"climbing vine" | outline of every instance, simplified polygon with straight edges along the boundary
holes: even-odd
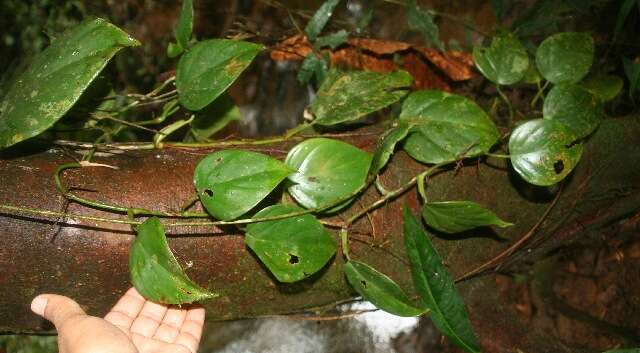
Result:
[[[108,120],[119,126],[83,146],[91,148],[81,162],[62,165],[53,174],[58,191],[68,199],[84,205],[129,216],[128,221],[94,217],[90,219],[135,225],[137,236],[130,249],[131,283],[147,298],[163,303],[180,304],[217,298],[216,288],[204,289],[188,278],[168,247],[163,227],[173,225],[234,225],[244,231],[246,244],[279,282],[297,282],[316,274],[337,256],[345,258],[344,274],[355,291],[381,309],[400,316],[430,315],[435,325],[458,346],[469,352],[479,352],[479,346],[455,283],[430,240],[431,235],[421,224],[420,217],[431,230],[452,234],[483,226],[509,227],[513,225],[479,204],[463,200],[429,200],[425,193],[430,176],[470,159],[481,159],[487,156],[509,159],[515,172],[527,182],[541,186],[555,185],[567,177],[580,161],[584,143],[597,128],[603,116],[602,103],[615,97],[622,88],[619,77],[587,77],[594,59],[594,43],[590,34],[568,32],[555,34],[543,40],[533,54],[527,51],[515,33],[499,32],[489,42],[472,50],[476,68],[495,85],[499,96],[508,107],[510,132],[506,141],[489,114],[475,102],[463,96],[438,90],[411,91],[413,77],[406,72],[345,71],[330,65],[320,48],[339,47],[349,39],[346,30],[320,36],[340,0],[328,0],[312,17],[304,31],[313,48],[302,64],[299,79],[306,83],[313,78],[318,86],[317,95],[306,112],[306,121],[283,136],[268,140],[211,141],[207,139],[237,116],[225,92],[265,47],[260,44],[228,39],[196,40],[193,35],[193,8],[191,0],[185,0],[175,32],[176,40],[167,47],[167,56],[178,59],[176,74],[148,94],[131,96],[129,104],[109,114],[93,115],[96,121]],[[54,41],[13,84],[0,105],[0,148],[7,148],[47,131],[72,108],[109,61],[121,49],[138,45],[138,41],[105,20],[92,18]],[[91,162],[92,154],[101,149],[159,149],[167,146],[224,148],[201,158],[194,171],[195,202],[199,201],[206,212],[183,210],[174,213],[106,203],[79,197],[64,186],[63,175],[67,169],[104,166]],[[386,274],[351,256],[349,249],[350,226],[359,218],[415,188],[423,200],[419,219],[406,206],[403,211],[406,250],[418,298],[412,298]],[[390,106],[398,106],[398,113],[381,137],[373,154],[326,135],[301,135],[318,126],[325,131],[362,121],[363,117]],[[402,150],[426,168],[397,189],[389,190],[378,177],[396,150]],[[515,83],[532,85],[538,92],[531,105],[543,99],[543,117],[515,124],[514,110],[504,90]],[[234,149],[234,145],[261,144],[276,141],[297,142],[282,161],[261,153]],[[426,38],[442,49],[444,45],[433,32],[432,13],[422,11],[410,0],[410,28],[427,32]],[[380,193],[378,199],[340,222],[328,222],[324,218],[341,212],[373,184]],[[150,121],[126,122],[118,116],[147,102],[165,103],[160,115]],[[107,143],[126,126],[154,133],[150,143],[114,145]],[[194,141],[168,143],[170,135],[188,126]],[[219,119],[209,124],[200,112],[222,105],[229,107],[218,112]],[[184,108],[189,118],[176,120],[156,131],[147,127],[162,123]],[[3,209],[55,216],[55,212],[2,205]],[[159,218],[202,218],[198,221],[162,223]],[[329,227],[338,229],[339,245],[329,231]],[[269,196],[284,190],[280,203]]]

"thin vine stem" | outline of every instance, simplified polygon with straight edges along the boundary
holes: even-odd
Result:
[[[530,105],[532,108],[536,106],[538,100],[543,97],[544,92],[549,84],[549,81],[546,81],[544,85],[541,88],[538,82],[538,91],[530,103]]]

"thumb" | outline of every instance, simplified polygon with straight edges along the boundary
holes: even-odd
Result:
[[[69,318],[76,316],[84,316],[86,315],[83,309],[72,299],[63,296],[50,294],[43,294],[34,298],[31,304],[31,310],[35,313],[50,321],[59,329]]]

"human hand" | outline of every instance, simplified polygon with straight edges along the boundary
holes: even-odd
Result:
[[[205,312],[203,308],[182,309],[158,304],[145,299],[132,287],[103,319],[87,315],[76,302],[67,297],[50,294],[38,295],[31,303],[32,311],[52,322],[58,332],[59,353],[196,353],[201,336],[204,322]]]

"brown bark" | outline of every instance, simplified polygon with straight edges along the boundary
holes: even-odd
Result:
[[[37,293],[52,292],[76,298],[91,314],[102,315],[129,286],[127,256],[133,234],[128,226],[103,223],[41,220],[34,216],[1,213],[0,232],[3,242],[0,251],[0,332],[41,332],[52,328],[29,312],[29,302]],[[339,255],[320,273],[310,279],[292,285],[278,284],[244,245],[242,237],[234,227],[169,228],[170,244],[181,263],[190,265],[187,272],[196,282],[223,295],[205,304],[209,320],[221,320],[298,312],[311,307],[334,303],[354,295],[341,272],[342,259]],[[585,232],[626,216],[640,206],[640,172],[637,163],[640,159],[640,124],[636,118],[608,119],[590,140],[580,163],[564,187],[559,202],[545,219],[529,245],[514,256],[518,262],[508,261],[503,269],[513,268],[577,238]],[[455,277],[465,273],[492,258],[526,233],[539,220],[553,197],[550,192],[526,185],[500,160],[491,159],[483,163],[471,163],[458,169],[446,171],[429,179],[428,195],[431,200],[472,200],[480,203],[516,225],[504,230],[480,229],[464,234],[464,238],[438,235],[433,241]],[[117,204],[163,210],[176,210],[193,195],[192,174],[195,163],[211,150],[170,149],[130,152],[96,156],[94,162],[117,166],[119,170],[96,167],[66,171],[63,178],[67,186],[86,197]],[[81,214],[114,217],[108,213],[68,202],[55,189],[52,176],[56,166],[73,161],[74,152],[52,149],[44,152],[22,156],[10,151],[0,158],[0,203]],[[563,351],[562,346],[519,324],[510,308],[503,305],[497,293],[493,276],[485,275],[465,281],[458,286],[465,298],[473,324],[486,352],[511,351],[542,352]],[[417,212],[419,204],[414,190],[363,218],[351,228],[352,257],[365,261],[392,277],[404,288],[411,291],[410,273],[403,251],[401,208],[405,202]],[[383,183],[390,189],[398,187],[425,168],[398,151],[384,172]],[[374,150],[378,131],[371,129],[342,139],[368,151]],[[245,147],[282,158],[293,143]],[[350,215],[381,196],[372,188],[346,212]]]

